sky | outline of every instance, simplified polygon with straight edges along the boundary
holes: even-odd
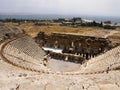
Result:
[[[120,0],[0,0],[0,14],[3,13],[7,13],[14,14],[18,13],[25,14],[49,14],[66,15],[89,15],[106,16],[120,16]]]

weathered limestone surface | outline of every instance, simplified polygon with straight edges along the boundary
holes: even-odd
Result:
[[[85,64],[83,64],[79,70],[77,72],[79,72],[78,74],[74,74],[75,72],[71,72],[71,74],[67,75],[68,74],[63,74],[64,72],[56,74],[55,75],[56,72],[50,74],[50,73],[41,72],[37,72],[37,70],[46,70],[49,68],[43,65],[43,58],[45,54],[43,50],[37,46],[33,40],[28,36],[26,36],[13,40],[6,44],[6,39],[0,46],[0,90],[120,90],[120,67],[119,69],[120,63],[120,46],[117,47],[105,53],[90,60]],[[17,66],[17,65],[26,67],[26,69]],[[108,69],[108,71],[102,72],[102,73],[98,71],[103,71],[105,70]],[[30,68],[34,68],[34,71],[28,69]],[[5,56],[3,59],[3,55]],[[114,69],[118,68],[117,69],[117,70]],[[81,74],[84,73],[86,74]],[[4,45],[4,49],[3,47]],[[109,70],[108,68],[109,66]]]

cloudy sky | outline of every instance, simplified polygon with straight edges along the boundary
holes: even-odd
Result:
[[[0,13],[21,13],[28,14],[26,13],[37,14],[52,14],[75,15],[93,15],[110,16],[120,16],[120,0],[0,0]]]

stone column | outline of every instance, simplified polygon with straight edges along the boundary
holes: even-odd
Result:
[[[58,48],[58,41],[55,41],[54,46],[54,48]]]
[[[73,43],[72,41],[71,46],[74,47],[74,42]]]
[[[65,59],[66,62],[68,60],[68,56],[66,56]]]

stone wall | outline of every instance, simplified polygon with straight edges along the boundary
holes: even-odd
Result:
[[[63,53],[75,54],[80,55],[83,57],[86,57],[84,58],[88,59],[92,57],[94,57],[100,54],[100,53],[104,53],[106,51],[110,49],[110,45],[109,47],[110,42],[109,40],[105,38],[95,37],[88,36],[84,36],[73,34],[56,33],[54,33],[50,34],[52,35],[46,35],[42,32],[40,32],[36,38],[35,37],[37,43],[39,43],[41,47],[42,46],[53,48],[63,49]]]
[[[59,59],[57,60],[62,60],[67,62],[67,61],[76,63],[80,63],[80,64],[84,63],[85,59],[78,55],[67,54],[57,53],[49,51],[46,51],[47,54],[52,58],[57,59],[55,60]]]

